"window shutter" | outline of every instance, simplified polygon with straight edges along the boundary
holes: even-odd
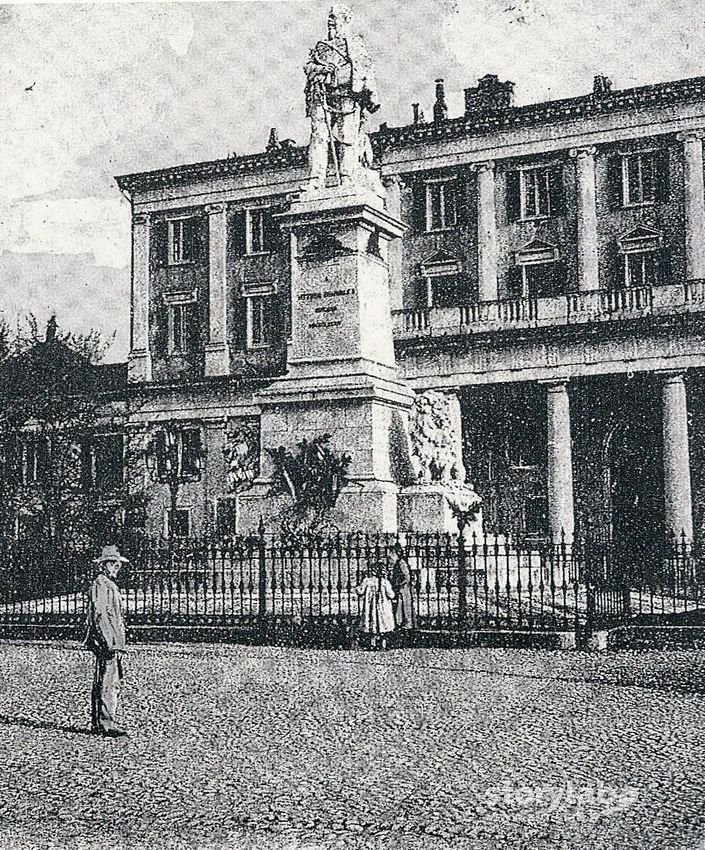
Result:
[[[664,285],[672,283],[671,252],[670,247],[662,247],[658,254],[658,273],[657,278],[659,284]]]
[[[426,184],[422,181],[417,181],[413,187],[411,222],[413,229],[420,233],[426,231]]]
[[[156,432],[155,439],[155,448],[157,463],[157,473],[160,480],[164,480],[168,474],[167,451],[167,443],[165,431],[160,429]]]
[[[616,209],[623,206],[623,184],[622,157],[618,155],[611,155],[607,161],[607,171],[608,193],[609,205],[611,209]]]
[[[235,213],[232,220],[233,234],[233,247],[236,254],[240,256],[246,254],[246,214],[244,209]]]
[[[563,166],[557,166],[550,169],[548,178],[549,180],[550,206],[552,216],[561,216],[565,215],[565,200],[564,177],[564,170]]]
[[[158,221],[152,224],[151,233],[154,250],[154,261],[157,266],[166,266],[168,262],[169,251],[168,240],[168,221]]]
[[[626,255],[617,249],[616,243],[613,248],[614,260],[612,265],[613,271],[612,288],[622,289],[626,287]]]
[[[523,270],[521,265],[513,265],[515,266],[510,266],[507,272],[507,296],[510,298],[519,298],[523,297]]]
[[[553,265],[553,278],[552,295],[564,295],[567,290],[567,268],[566,263],[562,260],[558,260]]]
[[[506,172],[506,190],[507,194],[506,201],[507,218],[508,222],[519,221],[521,213],[520,186],[520,173],[516,170]]]
[[[209,236],[209,231],[208,216],[201,216],[191,220],[191,257],[196,262],[202,262],[207,260],[207,251]]]
[[[154,320],[153,342],[156,355],[164,357],[167,353],[168,321],[169,307],[160,302],[158,307],[154,313]]]
[[[201,343],[200,332],[201,328],[199,307],[198,303],[190,304],[186,307],[185,325],[185,329],[187,352],[194,353],[200,351],[201,347]]]
[[[670,163],[669,149],[665,148],[655,152],[655,196],[657,201],[664,202],[668,202],[670,195],[670,171],[669,167]]]
[[[263,225],[264,229],[264,244],[265,250],[272,251],[277,251],[281,246],[281,233],[279,225],[273,216],[277,209],[273,208],[269,208],[264,211]]]
[[[243,350],[247,349],[247,299],[243,297],[238,300],[237,311],[237,316],[235,332],[235,342],[238,349]]]
[[[468,200],[467,196],[468,190],[467,184],[465,180],[460,179],[454,182],[454,186],[456,205],[456,221],[459,226],[463,226],[467,224],[469,219],[468,212]]]

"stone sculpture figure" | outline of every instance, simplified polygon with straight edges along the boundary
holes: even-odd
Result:
[[[309,160],[309,188],[322,188],[325,184],[330,153],[338,184],[359,178],[361,170],[371,165],[372,153],[367,130],[367,115],[379,109],[373,65],[361,37],[350,32],[352,13],[347,6],[333,6],[328,17],[328,31],[326,40],[319,41],[311,51],[304,69],[306,76],[306,112],[312,122],[308,156]]]
[[[460,450],[460,441],[451,415],[449,401],[443,393],[436,391],[428,391],[417,396],[410,417],[411,460],[418,485],[436,485],[442,489],[451,507],[463,513],[479,510],[482,499],[466,481],[466,474]]]
[[[251,487],[259,471],[259,434],[256,428],[245,423],[237,423],[234,428],[226,429],[223,453],[226,465],[226,474],[228,493],[238,493]]]

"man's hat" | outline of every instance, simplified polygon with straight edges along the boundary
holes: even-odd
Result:
[[[103,546],[101,554],[98,558],[94,560],[94,563],[101,563],[107,561],[118,561],[122,563],[128,563],[130,560],[122,556],[119,551],[117,546],[113,545]]]

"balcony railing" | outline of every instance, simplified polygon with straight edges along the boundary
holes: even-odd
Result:
[[[604,289],[571,293],[555,297],[514,299],[466,304],[458,306],[396,311],[394,315],[394,332],[396,338],[411,338],[421,336],[440,336],[537,327],[616,321],[644,317],[705,311],[705,280],[692,280],[685,283],[615,289]]]

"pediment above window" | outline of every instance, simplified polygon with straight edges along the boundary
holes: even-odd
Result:
[[[439,251],[426,258],[420,265],[422,277],[432,277],[454,275],[460,274],[462,267],[460,259],[444,251]]]
[[[534,239],[515,252],[515,261],[517,265],[527,265],[556,262],[560,256],[557,247],[539,239]]]
[[[662,247],[663,239],[661,232],[642,224],[638,224],[635,228],[620,236],[617,240],[619,250],[623,253],[653,251]]]
[[[164,292],[162,296],[164,303],[168,305],[175,305],[195,303],[198,299],[198,289],[193,289],[191,290],[183,290],[168,292]]]

